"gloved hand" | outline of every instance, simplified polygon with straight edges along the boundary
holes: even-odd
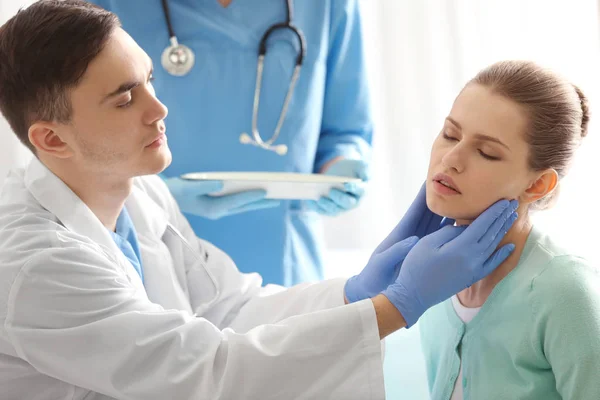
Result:
[[[411,236],[415,236],[419,239],[434,232],[447,225],[453,225],[455,221],[453,219],[445,218],[434,213],[428,208],[426,201],[426,184],[423,183],[418,194],[404,216],[398,224],[392,231],[379,245],[376,249],[373,254],[377,254],[385,250],[394,244]]]
[[[378,253],[374,253],[370,258],[366,266],[359,274],[349,278],[345,285],[345,296],[349,303],[351,303],[376,296],[396,280],[403,260],[419,240],[416,236],[412,236],[392,245],[388,248]]]
[[[322,197],[317,201],[311,200],[307,202],[307,207],[312,210],[326,215],[333,216],[356,207],[364,193],[364,183],[348,183],[344,185],[344,191],[336,188],[332,189],[327,197]],[[334,176],[343,176],[355,178],[359,178],[365,183],[369,178],[368,165],[365,161],[353,159],[341,159],[334,162],[327,169],[323,174]]]
[[[483,213],[468,227],[447,226],[421,239],[413,248],[405,258],[396,281],[382,292],[402,314],[408,327],[412,326],[427,309],[441,302],[485,277],[503,262],[514,250],[514,244],[508,244],[496,251],[498,245],[517,218],[517,201],[500,200]]]
[[[350,278],[345,285],[346,298],[350,303],[373,297],[384,290],[395,281],[401,268],[402,262],[410,250],[417,242],[421,238],[445,226],[454,224],[454,220],[445,218],[433,213],[427,206],[426,199],[426,187],[423,183],[417,196],[399,223],[374,251],[367,265],[359,275]]]
[[[280,202],[276,200],[268,199],[264,199],[267,193],[263,190],[253,190],[215,197],[209,196],[209,194],[222,190],[224,184],[220,181],[199,181],[187,180],[176,177],[163,179],[183,212],[214,220],[227,216],[249,211],[279,206]]]

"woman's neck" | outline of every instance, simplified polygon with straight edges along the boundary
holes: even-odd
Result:
[[[489,296],[496,285],[510,273],[517,265],[526,243],[527,239],[532,228],[532,225],[526,210],[519,210],[519,214],[524,216],[517,219],[498,247],[499,248],[508,243],[513,243],[515,248],[511,255],[488,276],[470,287],[462,291],[457,295],[460,302],[466,307],[473,308],[482,306]]]

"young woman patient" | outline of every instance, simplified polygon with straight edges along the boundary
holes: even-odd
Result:
[[[532,225],[530,215],[533,210],[546,208],[557,196],[559,185],[586,131],[589,118],[586,98],[579,89],[555,74],[529,62],[507,61],[495,64],[480,72],[458,95],[438,137],[433,144],[426,187],[428,207],[435,213],[455,219],[458,224],[468,224],[491,204],[502,198],[519,200],[518,218],[501,244],[512,242],[516,247],[510,257],[491,275],[467,288],[451,299],[431,309],[421,318],[420,327],[431,396],[433,400],[466,399],[507,400],[600,399],[600,277],[598,269],[582,259],[562,249],[552,239]]]

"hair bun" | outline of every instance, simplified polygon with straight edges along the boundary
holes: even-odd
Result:
[[[578,86],[574,85],[573,86],[580,100],[581,107],[582,111],[581,132],[581,138],[587,136],[588,130],[588,125],[590,117],[590,112],[588,103],[588,99]]]

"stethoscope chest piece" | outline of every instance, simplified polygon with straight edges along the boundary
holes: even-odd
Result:
[[[187,46],[178,43],[175,37],[171,37],[171,45],[164,49],[161,58],[161,64],[166,71],[172,75],[177,76],[185,76],[193,68],[195,61],[195,56],[193,51]]]

